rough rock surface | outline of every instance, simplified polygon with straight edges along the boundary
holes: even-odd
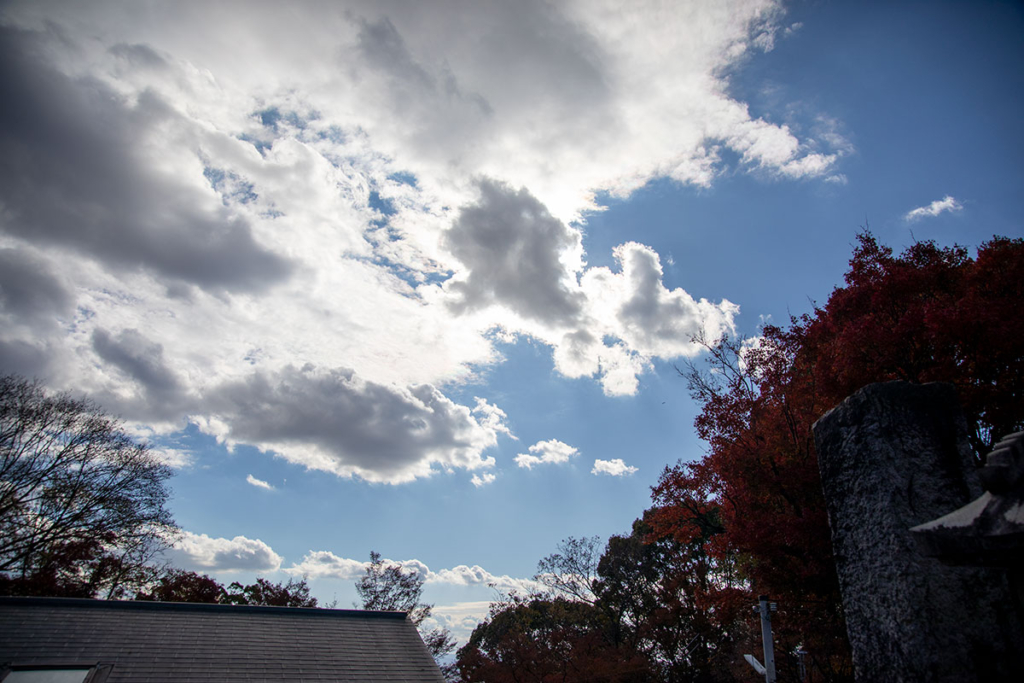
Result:
[[[919,553],[909,528],[952,511],[982,494],[955,391],[950,385],[891,382],[865,386],[819,420],[813,428],[857,681],[1024,681],[1024,638],[1003,570],[968,567],[951,567]]]

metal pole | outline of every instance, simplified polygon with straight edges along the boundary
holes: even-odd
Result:
[[[797,658],[797,667],[798,681],[802,683],[806,680],[807,674],[805,659],[807,653],[800,644],[795,651]]]
[[[766,683],[776,683],[776,674],[772,633],[771,626],[771,607],[775,606],[769,604],[768,596],[764,595],[759,595],[759,607],[763,645],[765,676]]]

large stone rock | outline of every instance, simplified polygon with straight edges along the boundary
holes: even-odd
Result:
[[[947,681],[960,683],[1007,680],[1024,681],[1021,626],[1003,570],[948,566],[919,552],[909,528],[949,513],[982,493],[966,434],[966,427],[954,389],[950,385],[891,382],[866,386],[821,418],[813,427],[857,682]]]

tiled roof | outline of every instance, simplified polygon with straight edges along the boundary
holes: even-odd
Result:
[[[0,598],[0,671],[12,665],[41,664],[112,664],[105,682],[275,681],[444,681],[414,625],[400,612],[386,612],[46,598],[7,598]]]

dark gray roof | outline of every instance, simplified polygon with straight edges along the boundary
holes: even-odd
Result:
[[[0,673],[5,667],[35,664],[111,664],[105,679],[108,683],[123,681],[145,682],[234,681],[444,681],[415,627],[402,612],[387,612],[149,602],[0,597]]]

